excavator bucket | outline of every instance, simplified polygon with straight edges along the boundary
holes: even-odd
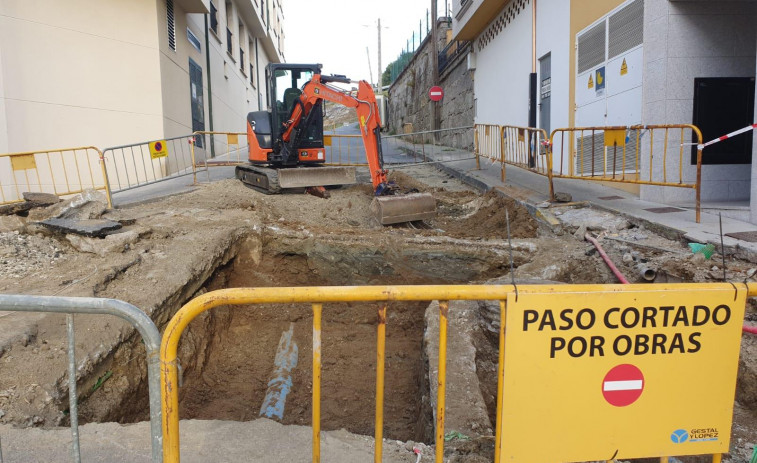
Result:
[[[436,216],[436,202],[432,195],[427,193],[416,193],[412,194],[375,197],[370,206],[371,212],[381,225],[388,225],[398,223],[432,219]]]
[[[356,184],[356,172],[355,167],[301,167],[297,168],[278,169],[278,180],[281,188],[294,188],[339,185]]]

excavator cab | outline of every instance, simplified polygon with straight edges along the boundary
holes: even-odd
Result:
[[[270,64],[266,70],[268,89],[269,106],[272,120],[276,122],[273,126],[273,140],[280,139],[284,129],[284,123],[289,120],[295,105],[299,99],[304,85],[310,81],[314,75],[321,73],[321,65],[295,64],[281,63],[283,64]],[[301,140],[300,147],[310,149],[323,149],[323,106],[319,104],[314,107],[310,122]]]

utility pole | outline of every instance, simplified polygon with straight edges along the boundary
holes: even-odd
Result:
[[[378,44],[377,48],[378,52],[378,83],[377,88],[379,94],[382,91],[383,85],[383,72],[381,58],[381,22],[379,17],[378,20]]]
[[[432,65],[432,82],[434,86],[439,85],[438,59],[437,38],[437,0],[431,0],[431,43]],[[431,102],[432,108],[432,130],[438,130],[440,127],[441,106],[442,102]]]
[[[369,49],[366,45],[366,52],[368,61],[368,65],[369,71],[370,81],[373,82],[372,71],[372,69],[370,63],[370,58]]]

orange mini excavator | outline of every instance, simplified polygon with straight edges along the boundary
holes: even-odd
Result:
[[[338,75],[323,76],[320,64],[271,64],[266,67],[266,81],[269,110],[250,112],[247,117],[247,132],[250,164],[236,167],[236,177],[247,185],[269,194],[279,193],[282,189],[316,187],[356,183],[354,167],[328,167],[323,165],[326,161],[324,143],[322,101],[326,100],[349,107],[355,108],[372,181],[375,197],[370,207],[377,220],[383,225],[429,219],[436,215],[436,203],[431,195],[418,193],[401,194],[397,185],[389,182],[383,164],[380,135],[381,122],[375,95],[370,85],[364,81],[359,81],[357,95],[353,96],[329,83],[353,83],[347,77]]]

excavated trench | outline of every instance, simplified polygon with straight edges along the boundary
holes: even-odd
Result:
[[[236,244],[235,258],[217,268],[198,293],[233,287],[319,286],[326,285],[457,284],[485,281],[509,271],[509,249],[505,240],[479,241],[441,237],[413,236],[398,238],[333,235],[313,235],[307,232],[271,229],[241,239]],[[281,334],[292,325],[299,359],[292,373],[292,388],[287,398],[282,423],[308,425],[311,421],[312,365],[312,310],[310,304],[293,304],[223,307],[204,313],[192,322],[182,337],[179,353],[183,381],[180,392],[180,415],[182,419],[252,420],[258,417],[274,365],[274,359]],[[327,430],[344,428],[355,433],[372,435],[374,427],[377,303],[324,304],[322,328],[322,429]],[[426,302],[392,303],[387,308],[385,437],[430,442],[433,438],[432,415],[423,342]],[[123,407],[97,420],[129,422],[147,419],[144,409],[130,414]],[[516,240],[513,244],[515,266],[531,261],[534,247],[526,241]],[[93,401],[86,409],[98,408]]]

